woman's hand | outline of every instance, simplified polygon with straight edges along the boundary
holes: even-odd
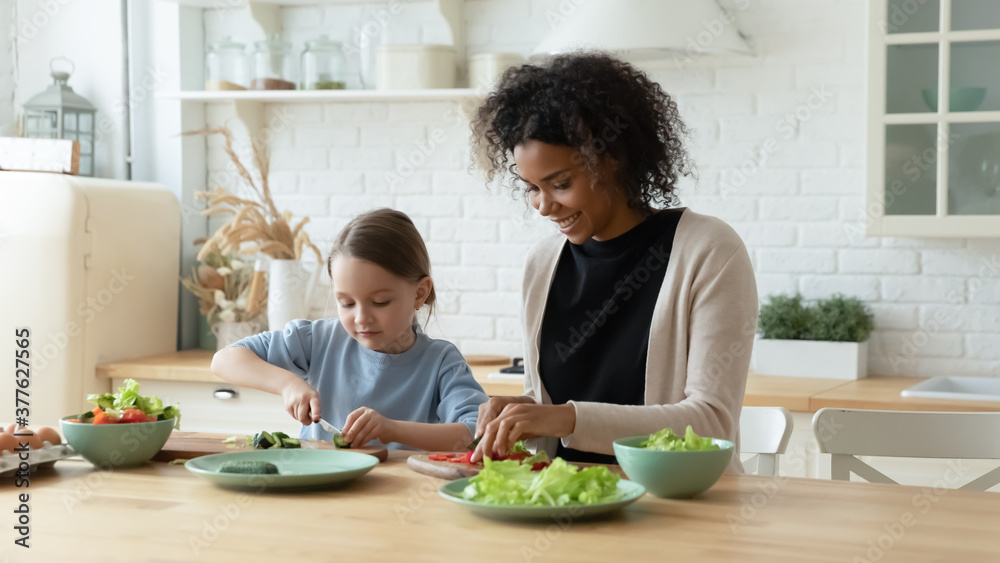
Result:
[[[343,437],[350,444],[355,444],[360,447],[374,439],[379,439],[383,444],[395,441],[395,427],[396,421],[385,417],[373,409],[366,407],[361,407],[348,414],[343,431]]]
[[[304,425],[309,425],[319,420],[322,414],[319,395],[312,387],[297,377],[293,377],[282,389],[281,394],[283,398],[286,410],[292,417]]]
[[[487,456],[494,457],[505,454],[518,441],[524,439],[533,439],[543,436],[566,437],[574,432],[576,421],[576,412],[573,404],[555,405],[525,404],[517,402],[507,404],[494,419],[486,423],[481,440],[472,456],[471,461],[475,463]]]
[[[534,404],[534,402],[530,397],[524,396],[499,396],[489,398],[487,402],[480,404],[475,435],[477,437],[483,435],[487,424],[491,422],[500,415],[501,411],[508,405],[521,403],[528,404]]]

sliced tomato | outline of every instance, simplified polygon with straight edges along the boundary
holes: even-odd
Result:
[[[446,454],[433,454],[428,456],[428,459],[432,461],[448,461],[449,458],[448,458]]]
[[[122,412],[119,422],[124,423],[134,423],[155,421],[157,417],[148,415],[145,412],[138,408],[128,408]]]
[[[532,471],[540,471],[546,467],[550,465],[550,463],[548,462],[537,462],[539,463],[534,463],[532,466]]]

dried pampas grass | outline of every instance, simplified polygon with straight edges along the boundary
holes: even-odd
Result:
[[[204,243],[197,256],[198,260],[202,260],[217,248],[224,254],[232,253],[249,254],[262,253],[273,259],[301,259],[303,251],[307,247],[314,252],[319,263],[323,262],[322,252],[311,242],[303,227],[309,222],[309,217],[303,218],[295,227],[291,227],[292,215],[290,211],[279,213],[273,201],[268,183],[269,167],[269,156],[266,146],[255,138],[251,142],[254,163],[260,178],[259,186],[233,149],[233,134],[227,126],[222,126],[183,133],[187,135],[208,135],[221,134],[225,139],[225,149],[240,176],[253,193],[256,200],[240,198],[217,186],[210,192],[196,192],[196,199],[208,199],[208,208],[202,211],[203,215],[233,214],[232,219],[220,228],[209,238],[196,240],[195,244]]]

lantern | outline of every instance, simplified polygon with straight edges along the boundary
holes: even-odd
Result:
[[[74,92],[66,83],[75,67],[72,62],[62,57],[55,57],[50,64],[50,70],[54,83],[45,91],[33,97],[24,104],[23,133],[25,137],[63,139],[80,141],[79,175],[94,176],[94,157],[95,119],[96,107],[87,100]],[[67,61],[71,67],[69,72],[56,70],[52,67],[57,60]]]

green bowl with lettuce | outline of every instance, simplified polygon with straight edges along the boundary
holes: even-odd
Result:
[[[117,393],[92,394],[87,396],[87,401],[95,405],[95,410],[60,418],[60,429],[70,446],[84,458],[102,469],[115,469],[139,466],[149,460],[163,448],[174,428],[179,426],[180,412],[176,405],[165,407],[159,398],[141,396],[138,391],[138,383],[131,379],[127,379]]]
[[[683,438],[668,428],[647,436],[636,436],[617,439],[612,445],[618,462],[629,479],[642,485],[652,494],[662,498],[690,498],[707,490],[716,483],[730,463],[734,450],[733,441],[697,436],[689,425]]]

